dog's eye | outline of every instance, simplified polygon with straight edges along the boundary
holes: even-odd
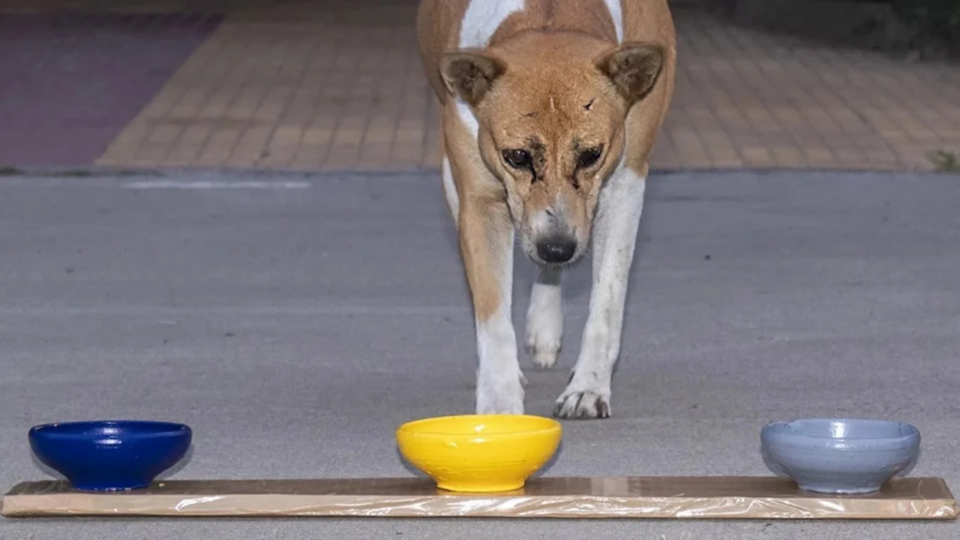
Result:
[[[579,168],[587,168],[596,164],[602,154],[602,147],[598,147],[585,150],[579,154],[577,164]]]
[[[509,149],[511,150],[506,150],[502,153],[504,161],[513,168],[518,170],[531,169],[532,165],[531,155],[526,150],[518,149]]]

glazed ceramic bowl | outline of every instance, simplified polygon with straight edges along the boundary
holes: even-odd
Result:
[[[805,491],[840,494],[858,494],[876,492],[891,478],[911,469],[919,457],[921,436],[916,427],[904,423],[866,419],[803,419],[790,422],[775,422],[763,427],[761,434],[761,446],[764,459],[773,472],[790,477]]]
[[[192,431],[187,425],[172,423],[148,421],[87,421],[41,425],[30,429],[28,437],[32,451],[41,462],[65,476],[76,489],[88,491],[122,491],[147,488],[156,476],[172,467],[186,455],[192,439]]]
[[[480,493],[513,491],[523,487],[527,479],[546,464],[555,453],[561,440],[562,428],[556,420],[542,417],[523,415],[466,415],[425,419],[404,424],[395,433],[400,452],[405,459],[436,481],[438,487],[447,491]]]

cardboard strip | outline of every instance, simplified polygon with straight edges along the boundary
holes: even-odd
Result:
[[[28,482],[17,485],[2,499],[2,515],[10,517],[47,516],[141,516],[220,517],[238,516],[393,517],[637,518],[776,519],[956,519],[959,507],[945,481],[939,478],[897,478],[886,485],[880,492],[868,495],[838,496],[803,492],[789,479],[770,477],[622,477],[570,478],[545,477],[530,480],[524,489],[509,493],[489,494],[458,494],[438,490],[429,479],[227,480],[171,481],[156,483],[147,490],[113,494],[77,492],[61,481]]]

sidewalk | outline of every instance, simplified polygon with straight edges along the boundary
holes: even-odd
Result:
[[[96,164],[127,167],[183,166],[278,169],[343,170],[435,168],[440,163],[436,108],[419,64],[413,30],[416,0],[255,1],[234,3],[235,8],[106,147]],[[932,169],[931,151],[960,152],[960,70],[959,66],[910,63],[865,52],[841,50],[739,28],[701,12],[677,10],[680,61],[676,97],[653,157],[653,167],[685,169],[763,167],[912,170]],[[138,11],[180,10],[188,3],[163,2],[160,7],[137,4]],[[226,2],[191,3],[192,10],[222,11]]]

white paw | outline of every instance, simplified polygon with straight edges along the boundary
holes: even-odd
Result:
[[[525,341],[527,350],[535,364],[543,369],[555,366],[561,347],[563,328],[562,304],[559,285],[549,285],[538,283],[533,288],[530,304],[527,315],[526,337]],[[554,277],[549,279],[559,279]]]
[[[524,388],[526,381],[521,372],[513,377],[479,377],[476,398],[476,414],[515,414],[520,415],[524,413]]]
[[[566,389],[556,401],[554,415],[559,418],[573,418],[584,419],[607,418],[611,416],[611,393],[609,388],[596,384],[585,387],[579,384],[575,376]]]
[[[533,362],[537,366],[543,368],[549,368],[555,366],[561,347],[561,337],[558,333],[539,327],[532,328],[528,326],[526,340],[526,346]]]

